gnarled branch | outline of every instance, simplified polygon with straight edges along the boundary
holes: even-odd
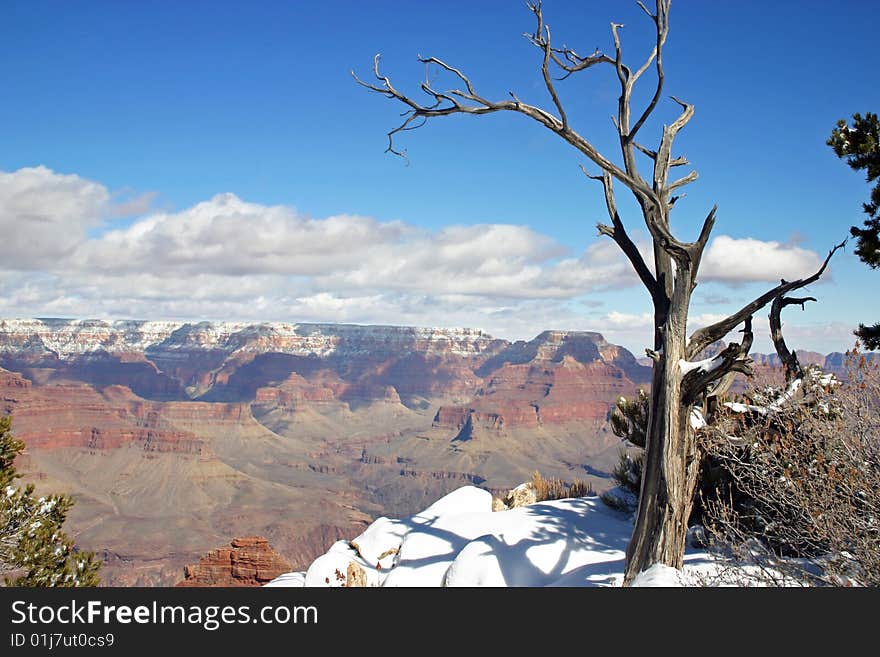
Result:
[[[526,35],[532,43],[543,50],[544,54],[541,70],[545,85],[559,113],[563,130],[567,129],[568,125],[567,117],[552,80],[549,70],[549,65],[553,55],[553,50],[551,46],[551,42],[550,27],[545,25],[543,21],[542,7],[541,2],[529,5],[530,10],[535,14],[537,22],[537,27],[534,35]]]
[[[662,49],[668,35],[668,15],[670,0],[657,1],[657,13],[652,15],[641,1],[637,3],[654,22],[656,27],[657,39],[655,48],[651,55],[635,77],[636,79],[648,67],[653,59],[656,64],[657,83],[653,97],[644,111],[633,127],[628,136],[629,140],[633,139],[655,108],[661,96],[664,83],[664,73],[662,61]]]
[[[711,415],[715,411],[714,404],[719,399],[726,394],[735,379],[736,371],[730,371],[714,383],[709,385],[707,391],[708,411]],[[742,331],[744,335],[740,343],[740,350],[743,358],[747,358],[753,343],[752,318],[750,315],[745,321]]]
[[[654,191],[661,199],[669,189],[664,189],[668,176],[668,172],[671,165],[671,152],[672,144],[679,131],[690,121],[694,113],[694,106],[672,96],[671,98],[682,107],[682,111],[678,118],[670,125],[664,127],[660,145],[655,159],[654,176]]]
[[[735,373],[739,372],[750,376],[752,372],[752,362],[748,357],[748,351],[751,346],[753,338],[751,327],[751,316],[745,322],[743,339],[741,343],[732,343],[702,366],[691,370],[684,374],[681,384],[682,398],[684,404],[693,404],[705,393],[714,381],[720,382],[710,393],[714,395],[721,394],[720,386]]]
[[[630,261],[641,281],[650,293],[656,304],[661,301],[662,290],[645,262],[640,252],[627,233],[617,211],[611,176],[607,171],[601,176],[591,176],[582,168],[585,174],[591,179],[600,180],[603,184],[604,193],[608,213],[613,225],[609,226],[601,223],[597,224],[597,228],[600,234],[610,237],[615,241]]]
[[[800,305],[803,309],[805,302],[817,300],[813,297],[794,298],[780,296],[775,298],[772,304],[769,319],[771,336],[777,353],[785,368],[785,382],[790,383],[793,379],[803,378],[804,372],[796,353],[789,350],[782,335],[781,310],[788,305]]]

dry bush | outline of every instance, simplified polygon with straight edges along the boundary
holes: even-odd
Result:
[[[532,477],[531,483],[534,488],[538,502],[551,500],[582,497],[595,495],[592,485],[581,480],[576,480],[570,483],[565,482],[557,478],[546,479],[536,470]]]
[[[760,568],[770,584],[792,583],[880,585],[880,364],[852,351],[848,378],[846,382],[831,382],[812,369],[807,372],[804,397],[765,414],[729,412],[704,433],[708,467],[724,474],[709,494],[703,487],[703,522],[714,537],[714,545],[725,547],[733,558]],[[769,393],[765,388],[751,395],[756,404]]]

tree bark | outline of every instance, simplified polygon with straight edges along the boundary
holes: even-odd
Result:
[[[700,463],[694,431],[690,425],[690,400],[684,400],[682,386],[683,371],[678,361],[686,359],[687,346],[686,325],[693,285],[692,260],[683,257],[676,259],[675,276],[665,274],[672,271],[672,258],[664,250],[656,262],[658,277],[666,279],[666,289],[671,291],[671,302],[655,308],[657,351],[659,355],[653,369],[650,406],[640,498],[633,535],[628,546],[624,585],[630,584],[636,575],[657,562],[676,568],[682,567],[687,529]]]

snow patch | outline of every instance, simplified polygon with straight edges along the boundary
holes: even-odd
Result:
[[[283,574],[263,586],[269,587],[301,587],[305,586],[306,577],[305,579],[306,572],[292,572]]]
[[[678,362],[682,375],[685,375],[692,371],[697,370],[705,372],[711,372],[719,368],[723,364],[724,359],[717,356],[698,361],[691,362],[681,358]]]
[[[767,415],[767,410],[765,407],[748,404],[745,404],[737,402],[725,402],[724,406],[728,408],[732,411],[738,413],[756,412],[763,415]]]
[[[658,563],[653,565],[646,570],[641,572],[635,577],[631,583],[631,587],[680,587],[683,585],[681,577],[681,571],[663,564]]]
[[[690,425],[695,431],[707,426],[707,423],[700,409],[695,407],[691,409],[689,419]]]

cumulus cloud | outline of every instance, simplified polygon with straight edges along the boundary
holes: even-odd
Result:
[[[76,256],[77,266],[108,271],[142,272],[149,271],[169,275],[212,273],[232,275],[273,273],[293,275],[315,275],[357,263],[360,256],[374,245],[397,241],[407,229],[398,222],[381,223],[369,218],[343,215],[321,220],[300,217],[292,209],[281,206],[267,206],[244,202],[232,194],[221,194],[181,212],[151,214],[127,227],[110,231],[84,245]]]
[[[308,278],[316,292],[352,295],[381,291],[440,294],[493,295],[508,298],[567,298],[590,291],[633,284],[635,278],[615,245],[607,239],[593,244],[578,258],[562,258],[568,250],[554,240],[523,225],[493,224],[448,227],[431,232],[398,221],[386,222],[355,215],[338,215],[319,220],[301,216],[289,207],[248,203],[231,194],[222,194],[180,212],[151,214],[122,229],[112,230],[82,245],[69,261],[78,269],[133,275],[148,272],[157,276],[176,277],[208,274],[232,276],[277,275]]]
[[[820,268],[822,260],[815,252],[791,244],[787,245],[774,241],[762,241],[751,238],[738,239],[725,235],[719,235],[712,240],[703,257],[698,278],[702,281],[716,281],[731,284],[740,284],[759,281],[776,282],[783,278],[793,280],[811,275]]]
[[[85,241],[88,229],[99,224],[110,202],[110,194],[105,187],[77,176],[58,174],[43,166],[24,168],[11,173],[0,172],[0,230],[3,234],[4,252],[4,266],[8,268],[37,269],[69,256]]]

